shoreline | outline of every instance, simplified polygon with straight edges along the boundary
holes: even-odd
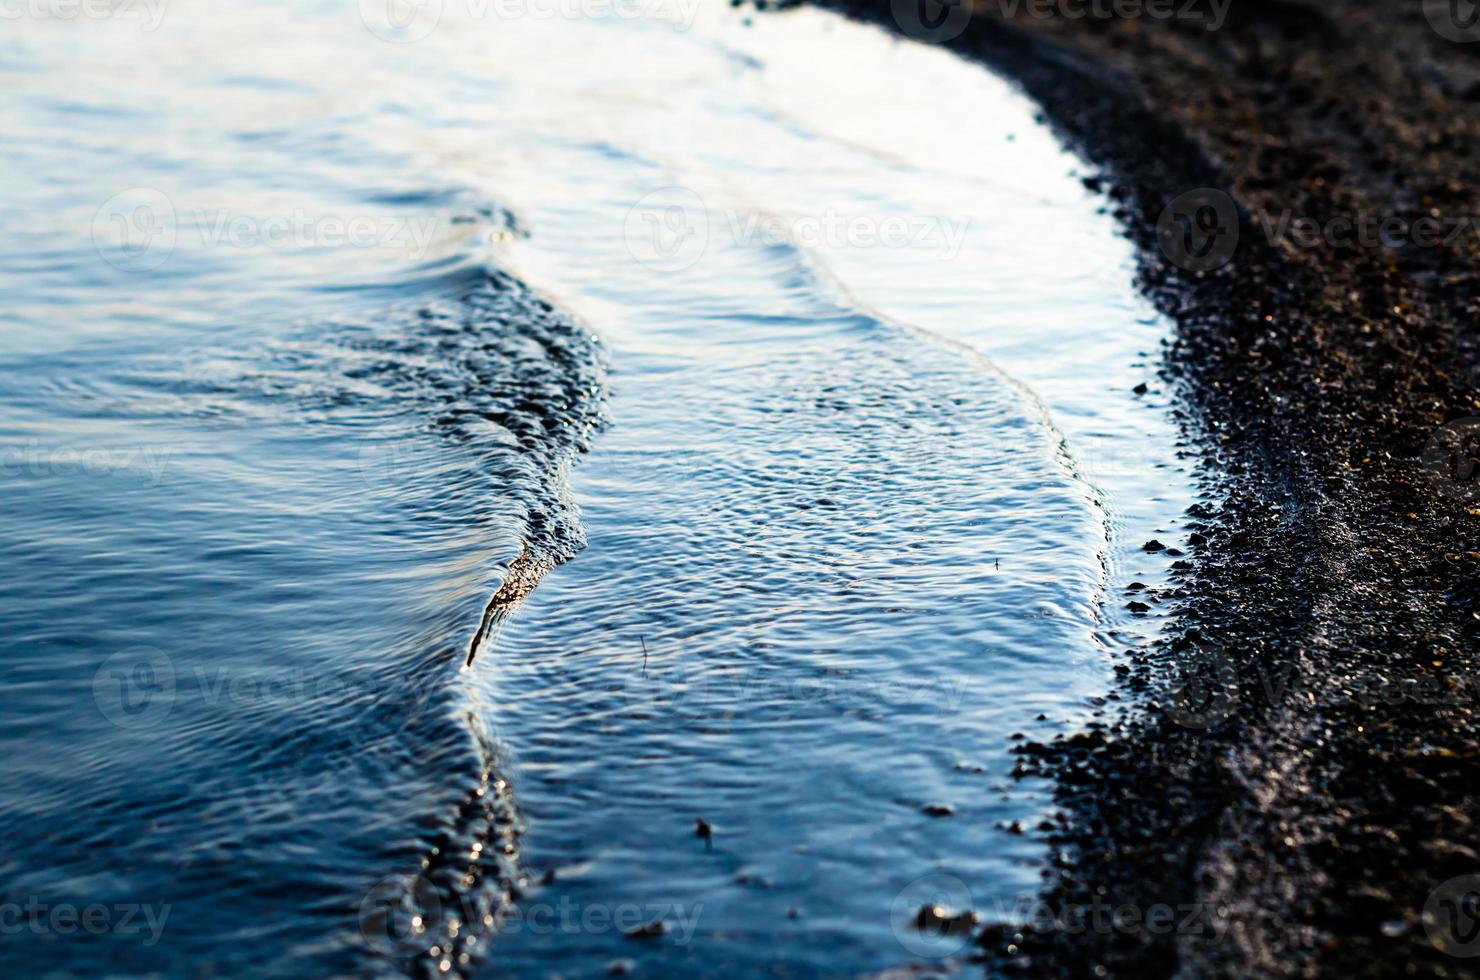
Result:
[[[1138,285],[1177,326],[1159,373],[1180,392],[1179,421],[1203,452],[1206,499],[1186,514],[1187,569],[1163,604],[1180,612],[1168,640],[1124,652],[1114,717],[1069,739],[1021,746],[1019,772],[1055,779],[1059,820],[1038,834],[1054,855],[1043,897],[1047,907],[1199,905],[1227,920],[1217,937],[1187,929],[1042,930],[990,923],[978,937],[990,971],[1040,976],[1249,975],[1416,973],[1462,976],[1470,965],[1465,937],[1437,912],[1480,872],[1480,725],[1471,681],[1480,656],[1480,487],[1470,466],[1480,414],[1475,235],[1420,237],[1418,227],[1472,227],[1480,175],[1480,125],[1468,111],[1480,97],[1480,59],[1436,30],[1418,5],[1391,10],[1370,2],[1278,2],[1232,8],[1220,30],[1155,18],[1011,17],[1002,5],[976,5],[939,40],[1021,84],[1068,145],[1101,170],[1086,182],[1106,189],[1142,258]],[[909,5],[829,0],[822,5],[919,38]],[[1331,233],[1363,223],[1380,229],[1375,248]],[[1256,215],[1276,215],[1305,239],[1267,235]]]

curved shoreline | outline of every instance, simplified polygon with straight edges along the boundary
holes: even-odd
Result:
[[[949,46],[1019,81],[1070,145],[1094,163],[1142,257],[1140,286],[1178,326],[1161,371],[1181,391],[1185,429],[1203,449],[1209,503],[1187,515],[1194,558],[1174,596],[1181,622],[1169,641],[1126,652],[1118,718],[1067,740],[1022,747],[1020,772],[1055,777],[1061,819],[1040,833],[1055,855],[1042,901],[1047,909],[1130,908],[1103,929],[997,922],[979,937],[991,971],[1052,975],[1155,975],[1464,974],[1462,937],[1433,910],[1480,867],[1480,727],[1473,681],[1480,642],[1480,487],[1474,482],[1472,419],[1479,415],[1474,222],[1480,126],[1469,111],[1480,94],[1480,60],[1433,28],[1418,5],[1395,10],[1363,1],[1244,3],[1216,31],[1170,19],[1033,16],[1007,4],[975,4]],[[1220,209],[1217,232],[1237,242],[1225,264],[1169,261],[1177,243],[1157,236],[1197,190]],[[1157,906],[1201,908],[1221,926],[1150,928],[1144,914]],[[906,33],[888,3],[828,0],[825,5]],[[1398,229],[1385,241],[1361,230]]]

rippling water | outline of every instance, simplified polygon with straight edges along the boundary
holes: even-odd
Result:
[[[1010,780],[1012,734],[1048,737],[1091,718],[1122,636],[1156,628],[1122,608],[1126,583],[1162,584],[1170,559],[1138,550],[1148,536],[1169,541],[1190,495],[1152,368],[1164,328],[1132,291],[1130,250],[1023,98],[983,70],[813,10],[752,17],[721,4],[626,5],[609,17],[573,17],[578,7],[468,3],[402,9],[320,3],[123,5],[110,17],[24,18],[0,40],[7,239],[0,247],[4,596],[0,637],[0,828],[8,933],[0,960],[11,971],[262,974],[428,972],[592,975],[618,960],[642,973],[864,975],[915,962],[958,965],[964,939],[919,934],[910,921],[927,899],[1006,916],[1034,891],[1044,854],[1026,834],[1048,805],[1043,787]]]

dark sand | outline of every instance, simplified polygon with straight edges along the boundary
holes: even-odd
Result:
[[[1143,257],[1143,288],[1177,324],[1161,379],[1177,393],[1187,434],[1206,455],[1206,505],[1168,518],[1166,543],[1189,551],[1180,587],[1155,601],[1180,612],[1172,641],[1126,652],[1117,693],[1100,726],[1067,740],[1022,748],[1022,770],[1056,778],[1062,819],[1038,829],[1054,856],[1043,899],[1060,921],[1017,930],[988,923],[980,940],[991,971],[1049,975],[1472,975],[1480,970],[1468,906],[1451,904],[1480,881],[1445,882],[1480,872],[1480,601],[1480,479],[1471,465],[1479,440],[1463,421],[1480,415],[1476,317],[1480,201],[1480,46],[1443,38],[1416,2],[1234,2],[1219,30],[1192,19],[1038,17],[1004,3],[978,3],[950,47],[1019,80],[1070,144],[1096,165]],[[1172,263],[1183,222],[1206,221],[1222,207],[1226,215],[1204,227],[1232,261],[1201,272]],[[828,0],[842,12],[902,28],[888,2]],[[1326,231],[1267,235],[1259,215],[1315,218]],[[1169,920],[1142,921],[1154,905],[1190,908]],[[1179,194],[1212,187],[1201,216]],[[1078,929],[1073,908],[1102,909]],[[1385,218],[1388,242],[1370,240]]]

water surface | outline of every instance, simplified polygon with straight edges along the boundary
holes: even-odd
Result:
[[[1188,498],[1150,367],[1165,328],[1132,291],[1130,250],[1025,100],[981,68],[813,10],[753,18],[722,5],[643,9],[644,17],[581,18],[453,4],[398,29],[339,4],[177,4],[158,21],[24,21],[0,43],[7,183],[0,374],[6,488],[0,738],[13,762],[0,777],[7,902],[108,908],[108,927],[64,933],[47,919],[7,941],[0,962],[70,972],[440,972],[591,975],[624,958],[645,973],[864,975],[914,962],[957,963],[962,941],[918,935],[908,920],[928,898],[1004,913],[1035,890],[1044,854],[1027,834],[1047,805],[1044,787],[1010,780],[1012,734],[1049,736],[1091,716],[1122,634],[1155,628],[1123,610],[1120,588],[1133,577],[1157,586],[1169,561],[1138,552]],[[622,928],[652,921],[667,933],[635,941]]]

